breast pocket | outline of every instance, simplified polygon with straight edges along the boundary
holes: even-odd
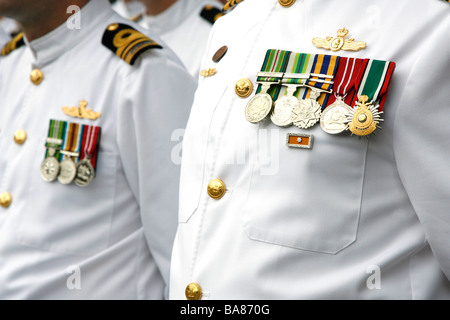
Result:
[[[290,148],[286,146],[286,134],[290,132],[298,133],[299,129],[273,129],[278,135],[268,134],[258,140],[258,159],[253,168],[248,200],[241,217],[245,231],[250,239],[302,250],[334,254],[347,247],[356,240],[358,226],[368,140],[347,136],[333,136],[323,132],[317,124],[313,129],[302,132],[314,135],[311,149]],[[269,159],[271,170],[263,170],[262,162],[266,167]]]
[[[54,252],[65,254],[92,255],[107,247],[110,233],[111,220],[114,209],[114,200],[116,185],[115,180],[118,160],[116,155],[99,152],[96,177],[88,187],[79,187],[74,184],[64,185],[56,181],[50,183],[46,182],[41,178],[39,168],[42,160],[41,149],[33,164],[28,195],[25,204],[25,208],[18,219],[18,225],[17,236],[20,243],[29,246]]]

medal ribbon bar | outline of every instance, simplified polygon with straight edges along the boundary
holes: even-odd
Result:
[[[259,83],[256,94],[260,93],[263,83],[273,83],[278,84],[281,80],[286,69],[290,55],[290,51],[270,49],[266,53],[265,59],[261,69],[261,73],[265,76],[257,76],[257,83]],[[280,90],[280,86],[277,85],[270,88],[267,93],[272,97],[272,100],[276,100],[279,94]]]
[[[79,157],[83,127],[83,125],[75,123],[69,123],[64,137],[64,144],[61,153],[60,162],[64,156],[68,156],[70,158],[74,158],[73,161],[76,162],[78,161]]]
[[[395,63],[394,62],[369,59],[364,59],[363,65],[356,81],[357,89],[356,87],[358,99],[359,98],[364,95],[368,96],[369,102],[375,102],[381,99],[380,103],[379,110],[381,112],[383,108],[386,96],[395,67]]]
[[[356,58],[341,57],[339,63],[338,68],[336,72],[335,79],[335,83],[333,89],[335,94],[330,96],[326,106],[327,107],[335,102],[337,97],[335,95],[337,95],[341,97],[346,104],[350,106],[353,105],[356,98],[355,95],[355,85],[357,76],[358,76],[363,63],[364,59]]]
[[[59,151],[62,146],[63,140],[67,125],[67,122],[63,121],[54,120],[50,120],[49,126],[48,137],[46,141],[45,146],[47,148],[45,156],[46,159],[49,155],[49,149],[54,149],[56,154],[52,155],[57,159],[59,158]]]
[[[84,127],[81,145],[82,145],[80,152],[80,160],[88,159],[94,169],[96,169],[97,157],[99,147],[101,132],[101,128],[97,126],[84,125]]]
[[[339,57],[330,55],[318,54],[314,58],[314,62],[312,67],[311,72],[314,76],[309,80],[307,81],[306,85],[319,89],[323,92],[328,92],[328,94],[322,94],[317,100],[321,106],[325,106],[327,102],[331,88],[332,88],[333,84],[332,79],[333,81],[339,62]],[[311,91],[310,89],[304,94],[303,99],[309,99]]]

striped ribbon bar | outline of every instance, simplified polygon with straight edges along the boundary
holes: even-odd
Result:
[[[65,156],[70,157],[75,163],[79,160],[81,145],[81,141],[83,130],[83,125],[76,123],[68,123],[66,131],[64,137],[63,147],[61,151],[59,160],[62,161]]]
[[[45,146],[47,149],[45,154],[45,158],[50,157],[49,150],[54,148],[55,152],[53,156],[58,160],[60,155],[60,150],[64,141],[64,137],[66,130],[67,126],[67,122],[63,121],[55,120],[50,120],[49,125],[48,137],[46,140]]]
[[[328,93],[322,93],[317,100],[322,107],[326,106],[330,91],[333,86],[334,81],[334,77],[339,63],[339,57],[331,55],[318,54],[314,56],[314,61],[311,70],[311,77],[306,83],[307,86],[313,87],[324,91],[328,91]],[[303,99],[308,99],[310,96],[311,89],[308,89],[302,96]]]
[[[287,68],[282,80],[282,84],[291,85],[298,85],[298,88],[294,91],[294,96],[298,98],[301,93],[305,91],[305,88],[300,87],[305,84],[307,79],[310,77],[310,73],[314,58],[310,59],[312,55],[308,54],[300,53],[296,53],[292,52],[289,58]],[[287,88],[283,85],[280,90],[279,96],[283,96],[287,94]]]
[[[88,125],[84,125],[84,129],[83,131],[81,145],[80,160],[88,159],[94,169],[96,169],[98,149],[99,149],[101,133],[101,127]]]
[[[356,58],[340,57],[339,62],[334,81],[333,92],[334,90],[335,95],[330,95],[327,103],[326,107],[332,104],[336,101],[336,95],[340,96],[345,103],[349,106],[353,105],[356,99],[356,92],[355,87],[356,79],[363,64],[364,59]]]
[[[368,96],[370,102],[379,102],[379,111],[382,112],[384,104],[390,84],[395,68],[395,64],[394,62],[369,59],[364,59],[360,72],[356,80],[357,89],[356,89],[358,98],[364,95]]]
[[[261,92],[262,82],[278,84],[281,80],[288,64],[289,59],[291,51],[269,49],[271,50],[267,50],[263,64],[261,70],[258,74],[257,79],[257,83],[259,83],[256,93],[257,94]],[[272,97],[272,100],[276,100],[279,94],[280,90],[280,85],[275,85],[270,88],[267,93]]]

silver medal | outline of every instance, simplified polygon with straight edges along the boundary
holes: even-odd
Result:
[[[319,121],[321,114],[321,105],[315,100],[320,96],[321,92],[315,88],[311,88],[310,97],[309,99],[301,100],[299,104],[294,107],[292,111],[292,120],[294,125],[302,129],[308,128],[314,125]]]
[[[320,120],[320,124],[322,128],[326,133],[333,134],[338,134],[343,132],[347,130],[349,126],[348,123],[347,116],[353,109],[343,101],[341,97],[337,97],[335,102],[326,108],[322,113]]]
[[[91,163],[89,158],[88,158],[79,162],[76,166],[76,176],[74,181],[77,186],[81,187],[85,187],[89,185],[92,181],[93,180],[95,175],[95,171]]]
[[[51,148],[49,148],[49,156],[41,163],[40,170],[41,176],[46,182],[50,182],[54,181],[57,177],[59,173],[60,169],[60,165],[57,159],[54,157],[55,153],[55,149]]]
[[[60,172],[58,176],[58,181],[63,184],[70,184],[74,179],[76,175],[76,166],[74,162],[69,158],[65,158],[60,164]]]
[[[294,96],[294,93],[300,85],[296,84],[288,84],[287,87],[286,95],[280,98],[275,102],[274,109],[271,115],[271,119],[274,124],[281,127],[288,127],[292,125],[292,112],[295,107],[297,107],[300,102],[299,99]]]
[[[272,83],[263,83],[261,88],[261,92],[257,94],[251,99],[249,101],[245,109],[245,116],[248,121],[252,123],[256,123],[260,122],[265,119],[272,109],[273,104],[272,97],[267,93]]]

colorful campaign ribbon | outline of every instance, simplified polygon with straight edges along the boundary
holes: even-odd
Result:
[[[298,96],[304,87],[307,80],[311,77],[310,72],[314,59],[310,59],[311,55],[307,54],[292,52],[288,60],[288,65],[281,81],[281,88],[271,116],[271,119],[274,124],[281,127],[287,127],[292,125],[292,111],[299,102]]]
[[[64,141],[64,137],[66,130],[67,126],[67,122],[63,121],[54,120],[50,120],[49,126],[48,137],[46,141],[45,146],[47,148],[45,156],[46,159],[52,152],[54,154],[50,155],[54,157],[58,160],[60,155],[60,150],[62,146]],[[51,148],[54,151],[50,151]]]
[[[267,51],[260,73],[258,73],[257,82],[259,84],[257,89],[256,94],[260,93],[264,83],[273,83],[278,84],[281,80],[288,64],[289,59],[291,51],[279,50],[272,49]],[[266,92],[272,97],[272,100],[276,100],[280,91],[280,86],[279,85],[273,86]]]
[[[81,144],[82,146],[80,156],[81,161],[86,159],[90,161],[91,164],[94,169],[96,168],[98,151],[100,142],[101,132],[101,127],[88,125],[85,125]]]
[[[379,111],[382,111],[393,73],[395,69],[395,62],[370,59],[364,59],[361,71],[356,80],[358,99],[364,95],[368,97],[368,101],[374,103],[379,102]]]
[[[325,94],[322,94],[317,100],[321,106],[325,106],[328,100],[329,94],[334,82],[333,80],[339,63],[339,56],[319,54],[315,55],[313,65],[311,69],[311,77],[306,83],[306,85],[318,89],[322,92],[329,92]],[[307,89],[302,98],[306,99],[310,98],[311,93],[313,90],[311,89]]]
[[[330,95],[327,103],[325,107],[326,107],[332,104],[336,101],[337,96],[341,98],[347,105],[352,106],[356,98],[355,96],[356,94],[355,87],[356,79],[362,66],[364,59],[356,58],[341,57],[339,63],[335,76],[333,89],[334,95]]]
[[[349,128],[352,133],[359,136],[366,136],[374,132],[378,126],[379,122],[383,121],[381,114],[395,67],[394,62],[369,59],[365,59],[361,71],[356,80],[358,101],[348,116]]]
[[[63,145],[62,149],[60,153],[60,161],[64,159],[64,155],[70,158],[75,162],[79,161],[78,160],[80,155],[81,141],[83,130],[83,125],[75,123],[68,123],[67,128],[65,132]]]

